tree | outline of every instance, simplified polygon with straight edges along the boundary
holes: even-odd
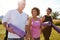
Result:
[[[56,18],[60,15],[59,12],[53,12],[51,16],[54,18],[52,19],[58,19]]]

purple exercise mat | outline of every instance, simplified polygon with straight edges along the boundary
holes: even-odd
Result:
[[[47,21],[47,22],[42,23],[42,26],[51,26],[51,22]]]
[[[8,27],[12,27],[14,29],[12,31],[18,35],[18,36],[23,37],[27,34],[22,30],[11,24],[8,24]]]
[[[52,26],[59,34],[60,32],[60,27],[59,29],[56,25],[52,24]]]
[[[59,28],[55,25],[48,21],[49,22],[45,22],[41,24],[44,26],[46,26],[53,27],[59,34],[60,32],[60,28]]]

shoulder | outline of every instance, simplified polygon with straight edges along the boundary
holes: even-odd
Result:
[[[41,24],[43,21],[43,19],[41,17],[40,20]]]
[[[32,21],[32,17],[29,17],[29,21]]]
[[[29,18],[29,15],[27,13],[23,12],[24,15],[28,18]]]
[[[7,13],[7,14],[11,14],[16,11],[14,8],[13,10],[9,10]]]
[[[24,12],[23,11],[23,15],[29,16],[28,15],[28,14]]]
[[[53,17],[51,16],[50,16],[51,18]]]
[[[11,10],[7,11],[9,12],[13,12],[17,10],[15,9]]]
[[[48,16],[46,15],[42,16],[44,17]]]

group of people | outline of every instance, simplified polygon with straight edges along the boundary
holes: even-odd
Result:
[[[52,18],[50,15],[52,11],[52,9],[51,8],[47,8],[46,13],[47,11],[47,15],[46,15],[41,18],[37,17],[38,16],[40,15],[40,9],[36,7],[32,8],[31,12],[32,16],[33,17],[28,18],[30,17],[24,12],[23,13],[23,9],[24,9],[26,4],[25,0],[20,1],[22,2],[18,2],[18,8],[17,9],[8,11],[6,15],[4,17],[2,21],[3,24],[6,29],[6,36],[4,40],[24,40],[24,38],[26,36],[26,40],[28,40],[28,36],[30,39],[31,40],[40,40],[40,36],[42,31],[45,39],[45,40],[49,40],[50,34],[51,36],[52,27],[50,26],[45,26],[45,27],[41,24],[48,21],[50,21],[52,23],[53,23]],[[24,37],[18,37],[20,36],[16,35],[12,30],[14,29],[12,27],[8,27],[9,22],[10,23],[14,25],[18,28],[24,31],[25,33],[26,31],[26,34]]]

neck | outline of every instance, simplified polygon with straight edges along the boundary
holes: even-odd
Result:
[[[37,17],[32,17],[35,19],[37,19]]]
[[[47,16],[50,16],[50,14],[47,14]]]
[[[20,14],[23,12],[22,10],[18,9],[17,9]]]

